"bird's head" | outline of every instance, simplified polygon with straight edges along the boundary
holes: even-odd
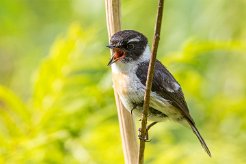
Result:
[[[143,53],[148,43],[147,38],[142,34],[136,31],[130,30],[123,30],[125,31],[120,31],[116,33],[112,36],[110,40],[110,44],[107,47],[113,50],[113,54],[108,64],[108,66],[109,66],[114,63],[119,62],[126,63],[128,62],[137,60]]]

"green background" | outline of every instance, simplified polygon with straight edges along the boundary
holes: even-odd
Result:
[[[104,1],[93,0],[0,0],[0,163],[84,163],[93,164],[124,163],[115,103],[113,93],[110,68],[106,66],[110,57],[109,50],[105,47],[108,43],[105,16]],[[146,145],[146,163],[152,164],[173,163],[222,163],[235,164],[246,163],[246,113],[245,109],[246,97],[246,1],[242,0],[233,1],[225,0],[212,1],[208,0],[166,0],[160,44],[158,52],[158,59],[162,61],[174,75],[182,86],[192,115],[212,153],[212,159],[205,153],[191,130],[170,121],[158,124],[150,132],[151,142]],[[146,35],[151,43],[154,30],[157,4],[157,0],[136,1],[122,0],[122,28],[140,31]],[[137,120],[135,126],[140,127]]]

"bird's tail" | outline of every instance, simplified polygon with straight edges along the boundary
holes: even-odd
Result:
[[[188,120],[188,122],[190,126],[192,129],[192,130],[197,137],[201,144],[204,149],[209,156],[211,157],[211,153],[207,145],[201,135],[198,130],[194,124],[195,123],[193,123]]]

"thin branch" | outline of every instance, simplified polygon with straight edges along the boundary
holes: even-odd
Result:
[[[136,136],[135,125],[132,117],[130,113],[125,109],[120,100],[118,95],[115,90],[114,95],[115,93],[115,99],[117,107],[121,136],[124,155],[125,163],[130,164],[136,164],[137,162],[138,156],[137,158],[138,152],[138,148]],[[120,13],[120,0],[105,0],[106,13],[107,25],[109,40],[113,34],[119,31],[120,31],[121,24]],[[117,80],[113,75],[113,83]]]
[[[164,4],[164,0],[159,0],[159,2],[157,16],[155,27],[155,31],[154,38],[152,46],[152,52],[150,61],[148,69],[148,72],[146,84],[146,90],[144,98],[144,104],[143,109],[141,126],[140,135],[139,155],[138,163],[141,164],[145,163],[144,162],[144,156],[145,144],[145,140],[142,140],[145,138],[147,131],[146,132],[147,122],[148,111],[149,109],[150,95],[154,73],[154,69],[155,65],[157,51],[160,38],[160,34],[162,21],[163,9]]]

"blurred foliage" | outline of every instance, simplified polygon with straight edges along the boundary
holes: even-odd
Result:
[[[106,48],[107,36],[103,1],[75,0],[46,0],[42,1],[34,0],[11,1],[1,0],[0,5],[0,109],[0,163],[123,163],[123,156],[112,87],[110,70],[106,65],[109,58],[109,52]],[[246,15],[246,4],[244,0],[239,0],[234,3],[230,1],[220,0],[212,3],[208,0],[200,0],[196,1],[188,0],[182,1],[166,1],[163,25],[158,57],[170,70],[175,76],[183,87],[192,115],[211,150],[213,157],[209,158],[203,151],[198,141],[189,129],[168,121],[157,125],[152,129],[150,135],[152,142],[148,143],[146,149],[146,163],[241,163],[246,163],[246,114],[245,110],[246,96],[246,23],[242,20]],[[137,29],[147,35],[151,44],[157,1],[148,0],[144,4],[136,1],[124,0],[122,3],[123,29]]]

